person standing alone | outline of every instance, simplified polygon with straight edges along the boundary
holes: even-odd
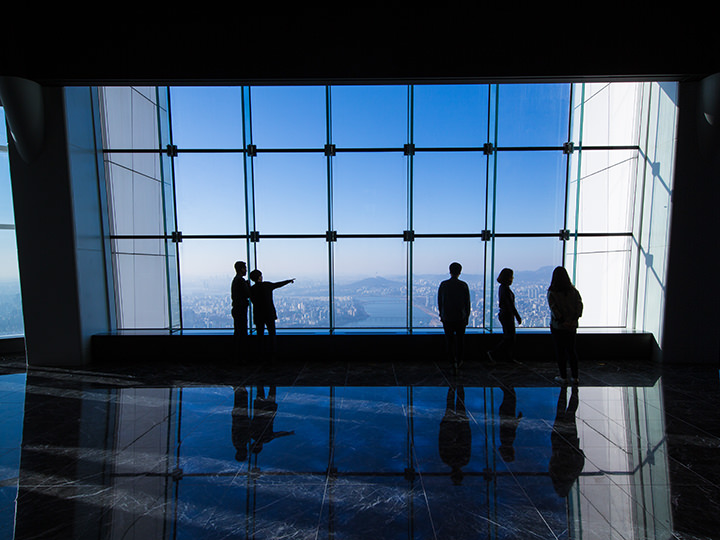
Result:
[[[465,330],[468,323],[471,307],[470,293],[467,283],[459,279],[462,269],[461,263],[454,262],[449,265],[450,278],[440,283],[438,291],[438,309],[446,338],[446,344],[456,367],[462,365],[464,357]]]

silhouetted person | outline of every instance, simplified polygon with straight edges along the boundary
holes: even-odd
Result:
[[[460,263],[454,262],[449,265],[450,278],[440,283],[438,291],[438,308],[446,339],[446,345],[455,365],[462,365],[464,353],[465,330],[468,323],[471,307],[470,293],[467,283],[459,279],[462,269]]]
[[[272,358],[275,353],[275,342],[277,313],[274,305],[273,296],[273,290],[294,282],[294,278],[278,282],[269,282],[263,281],[262,273],[255,268],[248,276],[254,283],[250,288],[250,299],[253,305],[253,318],[261,343],[261,351],[264,353],[269,352]],[[264,341],[264,333],[266,328],[268,333],[269,345],[266,349]]]
[[[501,324],[503,331],[503,336],[498,345],[487,353],[491,363],[495,362],[497,358],[506,359],[510,360],[514,358],[514,352],[516,335],[515,320],[518,324],[522,324],[522,320],[515,306],[515,296],[510,287],[514,279],[513,269],[505,268],[499,274],[497,280],[499,284],[498,296],[499,310],[498,318]]]
[[[461,468],[469,463],[471,455],[471,429],[464,402],[465,395],[463,386],[451,387],[448,390],[446,401],[446,408],[444,416],[440,423],[439,438],[439,453],[441,458],[451,469],[451,478],[454,484],[458,485],[462,482],[463,476]]]
[[[572,486],[581,473],[584,466],[585,455],[580,448],[580,442],[578,437],[575,414],[578,407],[578,399],[577,388],[573,387],[571,398],[566,407],[567,393],[567,387],[563,385],[559,396],[555,421],[551,435],[551,441],[552,453],[549,465],[549,472],[556,494],[566,498]]]
[[[247,272],[246,262],[241,261],[237,261],[234,265],[236,273],[231,285],[232,314],[234,331],[233,334],[234,346],[236,355],[244,354],[247,345],[248,325],[248,311],[250,291],[250,286],[244,277]]]
[[[503,399],[499,407],[499,416],[500,422],[499,431],[500,447],[498,449],[502,459],[506,462],[513,462],[515,456],[513,444],[516,437],[517,429],[523,412],[519,412],[516,416],[516,404],[517,402],[515,390],[512,388],[503,388]]]
[[[266,444],[279,437],[286,436],[294,434],[294,431],[274,431],[274,420],[277,412],[276,393],[276,387],[271,386],[266,397],[264,387],[260,386],[257,389],[257,395],[253,403],[253,416],[250,425],[250,434],[253,441],[251,445],[252,452],[256,454],[260,452]]]
[[[564,267],[555,267],[547,295],[548,303],[551,313],[551,332],[555,343],[556,357],[560,374],[555,377],[556,382],[567,384],[567,361],[569,360],[571,371],[571,383],[578,384],[578,357],[575,344],[578,325],[578,319],[582,316],[583,306],[580,294],[573,285]]]
[[[248,453],[248,446],[251,440],[250,431],[249,400],[248,390],[244,387],[234,387],[234,405],[232,411],[232,423],[231,432],[232,442],[236,450],[235,459],[241,462],[247,459]]]

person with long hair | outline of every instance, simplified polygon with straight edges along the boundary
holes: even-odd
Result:
[[[500,285],[498,294],[499,310],[498,318],[502,326],[503,332],[503,336],[501,340],[495,348],[486,352],[491,363],[495,363],[498,357],[509,359],[514,359],[514,352],[516,333],[515,320],[518,324],[522,324],[522,320],[515,306],[515,296],[510,287],[514,279],[514,273],[512,269],[508,268],[503,268],[498,276],[497,281]]]
[[[556,382],[567,385],[567,364],[569,359],[571,374],[570,382],[574,385],[578,384],[578,357],[575,344],[579,318],[582,316],[583,306],[581,295],[572,283],[565,268],[559,266],[554,269],[547,295],[548,303],[551,313],[551,331],[555,345],[556,357],[560,376],[555,377]]]

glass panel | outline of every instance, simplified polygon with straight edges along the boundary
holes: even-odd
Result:
[[[554,267],[562,265],[563,243],[557,238],[496,238],[494,244],[494,270],[492,274],[493,298],[491,310],[493,328],[500,329],[497,317],[498,305],[498,284],[496,279],[500,271],[506,267],[514,270],[514,281],[511,288],[515,295],[516,307],[522,319],[522,325],[517,328],[548,328],[550,321],[550,313],[547,304],[547,290]]]
[[[335,281],[334,294],[335,326],[341,328],[360,327],[364,328],[375,327],[405,328],[407,324],[406,307],[406,244],[400,239],[341,239],[334,245]]]
[[[184,328],[232,328],[230,288],[232,280],[235,275],[234,264],[237,260],[247,261],[247,248],[245,239],[211,239],[207,240],[197,239],[185,239],[180,245],[180,265],[183,324]]]
[[[24,334],[24,328],[18,259],[15,231],[11,229],[0,229],[0,260],[4,261],[0,267],[0,336],[20,335]]]
[[[314,87],[310,86],[294,87],[274,86],[276,87],[255,87],[251,88],[252,136],[253,142],[259,149],[270,148],[323,148],[326,142],[326,102],[325,87]]]
[[[407,219],[407,201],[406,158],[400,153],[342,154],[334,158],[334,186],[333,219],[335,230],[340,234],[401,234],[406,229]]]
[[[489,87],[485,85],[416,85],[414,89],[414,127],[413,142],[418,147],[480,147],[488,141],[488,97]]]
[[[498,132],[497,147],[512,146],[516,147],[531,146],[559,146],[568,141],[569,132],[570,84],[503,84],[498,87]]]
[[[329,282],[328,243],[323,239],[262,239],[256,244],[257,260],[257,267],[263,274],[263,280],[275,282],[295,278],[295,282],[274,291],[274,302],[278,315],[277,328],[306,328],[329,327]]]
[[[635,201],[638,158],[637,151],[614,150],[616,151],[588,150],[574,153],[571,160],[570,181],[568,199],[568,229],[583,232],[628,232],[632,230]],[[577,170],[579,164],[581,169],[579,182]],[[581,190],[578,194],[578,184]]]
[[[566,158],[561,152],[530,151],[526,152],[498,152],[497,161],[495,233],[557,233],[564,225],[565,198]]]
[[[604,146],[635,145],[639,144],[643,83],[589,83],[574,85],[573,141],[584,146]]]
[[[185,234],[246,234],[243,154],[180,154],[175,163],[175,179],[177,203],[178,227]]]
[[[243,149],[242,128],[242,102],[241,89],[237,87],[171,87],[172,136],[174,144],[180,149]]]
[[[485,243],[478,238],[419,238],[413,242],[413,260],[412,323],[414,327],[432,327],[441,328],[437,305],[437,295],[440,282],[450,277],[448,267],[451,262],[459,262],[463,268],[460,279],[466,282],[470,288],[472,310],[468,327],[482,327],[484,306],[483,290]]]
[[[256,217],[255,221],[257,230],[262,234],[324,234],[328,229],[327,166],[327,159],[321,154],[260,154],[254,160],[254,188]]]
[[[115,270],[116,300],[118,307],[118,325],[120,329],[140,328],[159,329],[168,327],[167,267],[165,257],[158,255],[138,255],[123,253],[115,253],[113,257]]]
[[[471,232],[480,233],[485,227],[486,178],[487,157],[480,153],[419,153],[415,155],[413,163],[413,228],[416,233],[453,233]]]
[[[584,310],[579,324],[584,327],[625,327],[628,301],[630,263],[632,237],[581,237],[574,241],[567,242],[566,266],[583,298]],[[576,254],[571,252],[576,248]]]
[[[407,141],[407,95],[408,91],[406,86],[332,86],[332,142],[339,148],[402,148]]]

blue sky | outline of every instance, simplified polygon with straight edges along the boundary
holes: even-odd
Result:
[[[333,162],[333,228],[341,234],[373,234],[400,233],[407,228],[407,158],[399,152],[338,152]],[[489,160],[480,152],[418,151],[413,162],[413,229],[419,233],[476,233],[485,228],[485,178]],[[260,153],[254,161],[256,228],[262,234],[324,234],[328,227],[327,159],[320,152]],[[498,174],[496,232],[557,232],[562,226],[564,210],[565,157],[559,152],[523,152],[501,152],[489,164]],[[179,227],[185,234],[245,234],[242,154],[181,154],[176,163],[177,198]],[[417,148],[479,147],[495,137],[495,88],[484,85],[415,86],[412,139]],[[331,89],[331,139],[338,149],[402,148],[409,140],[408,86],[336,86]],[[327,143],[326,88],[321,86],[259,87],[251,89],[252,142],[260,149],[319,149]],[[570,85],[501,85],[497,102],[497,146],[560,146],[567,140]],[[243,148],[241,91],[238,87],[207,88],[172,88],[173,142],[181,149]],[[336,273],[380,274],[384,264],[405,272],[405,250],[401,242],[387,242],[337,244]],[[301,260],[282,255],[294,252],[301,259],[303,247],[280,241],[259,250],[259,266],[289,268],[281,274],[327,274],[327,260]],[[424,254],[416,261],[416,272],[445,273],[448,258],[475,261],[483,243],[476,241],[437,243],[437,261]],[[547,263],[557,264],[555,255],[547,257],[547,243],[534,241],[504,242],[500,254],[521,269],[534,269]],[[186,261],[185,273],[203,274],[226,258],[230,265],[236,257],[213,241],[197,241],[198,245],[183,248],[198,265]],[[492,118],[488,116],[488,92],[492,92]],[[519,246],[520,251],[510,254],[509,245]],[[328,251],[312,247],[313,254]]]

